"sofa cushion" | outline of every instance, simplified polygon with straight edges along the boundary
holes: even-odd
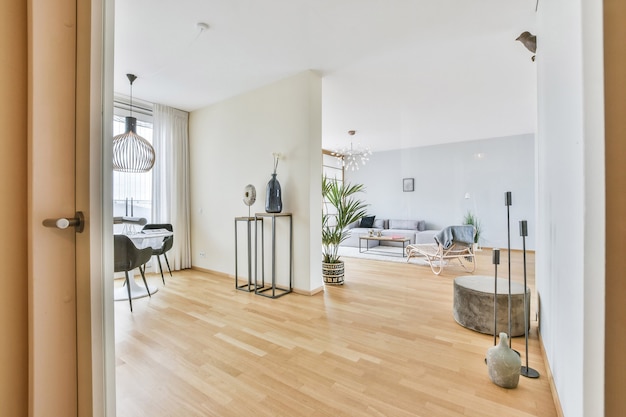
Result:
[[[374,225],[375,216],[366,216],[361,219],[360,226],[358,227],[363,228],[372,228]]]
[[[375,219],[374,223],[373,224],[373,228],[379,229],[383,229],[387,228],[386,225],[386,219]]]
[[[395,219],[393,220],[388,220],[389,224],[388,228],[393,229],[412,230],[421,231],[426,230],[426,222],[423,220],[401,220]]]
[[[417,230],[418,222],[417,220],[404,220],[390,219],[389,222],[389,229],[415,230]]]

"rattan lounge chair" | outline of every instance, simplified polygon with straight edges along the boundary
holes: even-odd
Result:
[[[435,275],[439,275],[448,263],[455,260],[467,271],[471,273],[475,271],[476,267],[476,261],[474,252],[473,237],[471,241],[467,238],[455,239],[457,237],[457,232],[463,232],[458,234],[467,236],[470,232],[472,237],[475,232],[473,226],[450,226],[435,236],[435,243],[427,244],[418,244],[408,245],[405,250],[408,262],[414,257],[423,257],[428,263],[432,271]],[[452,237],[444,240],[442,236]],[[465,229],[461,228],[470,228],[473,230]]]

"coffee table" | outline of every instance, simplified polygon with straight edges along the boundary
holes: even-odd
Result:
[[[393,236],[359,235],[359,253],[367,252],[370,251],[368,243],[363,251],[361,243],[364,239],[366,242],[372,240],[394,242],[398,242],[402,243],[402,257],[405,257],[405,251],[407,243],[410,242],[410,239],[405,237],[399,236]],[[372,251],[381,254],[392,256],[389,252],[377,251]]]

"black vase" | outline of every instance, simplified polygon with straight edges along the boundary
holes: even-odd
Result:
[[[266,200],[265,209],[267,213],[280,213],[282,210],[282,196],[281,187],[279,182],[276,178],[277,173],[273,173],[270,181],[268,182],[266,190]]]

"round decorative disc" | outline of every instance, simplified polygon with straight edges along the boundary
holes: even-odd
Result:
[[[244,190],[244,194],[243,201],[247,206],[251,206],[256,200],[256,190],[254,186],[255,185],[249,184],[245,186]]]

